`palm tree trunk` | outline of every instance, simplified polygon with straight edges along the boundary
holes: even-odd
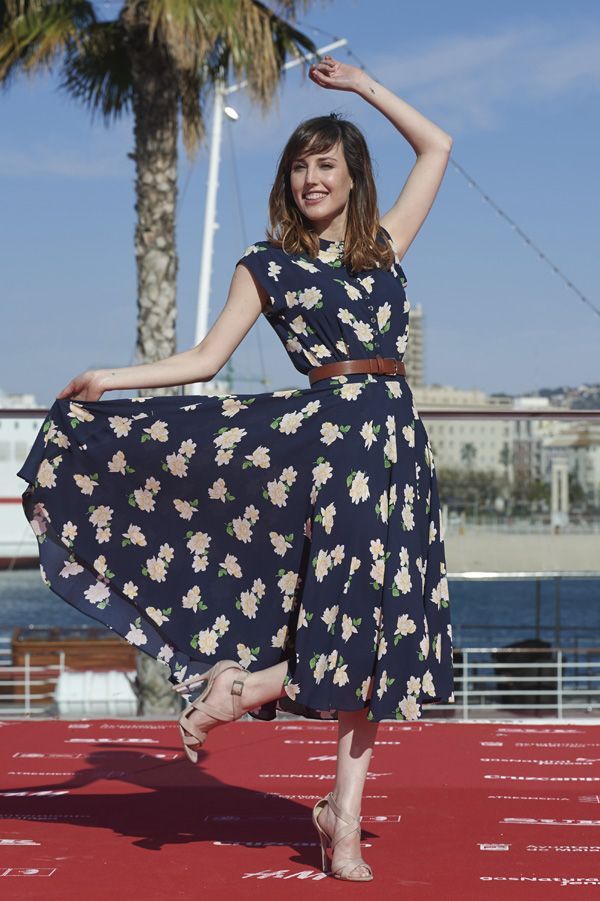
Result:
[[[172,69],[158,46],[150,53],[147,45],[132,54],[134,93],[133,101],[136,179],[135,183],[137,219],[135,233],[135,251],[137,267],[137,303],[138,309],[136,355],[138,363],[153,362],[176,352],[176,280],[177,272],[176,237],[178,100],[177,84]],[[175,394],[178,388],[153,388],[139,393],[146,394]]]

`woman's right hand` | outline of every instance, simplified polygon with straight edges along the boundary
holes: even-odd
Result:
[[[69,399],[85,401],[98,401],[106,389],[102,384],[102,372],[98,370],[90,370],[82,373],[73,378],[57,396],[57,399]]]

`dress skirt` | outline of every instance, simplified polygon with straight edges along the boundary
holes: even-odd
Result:
[[[442,526],[435,467],[425,428],[414,406],[410,389],[403,377],[356,374],[320,380],[311,387],[263,393],[54,402],[19,474],[28,484],[23,496],[24,510],[38,539],[42,579],[54,593],[162,663],[173,684],[205,671],[219,659],[232,659],[253,671],[287,661],[284,696],[251,712],[257,718],[272,719],[278,709],[308,717],[335,718],[338,711],[368,708],[369,719],[417,720],[424,704],[453,700],[452,639]]]

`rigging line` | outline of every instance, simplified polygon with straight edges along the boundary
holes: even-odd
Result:
[[[231,122],[225,129],[227,136],[233,174],[234,191],[244,246],[247,247],[249,243],[245,217],[243,207],[241,196],[241,192],[234,137],[233,130],[235,123]],[[259,366],[261,374],[259,383],[263,385],[267,385],[266,368],[264,354],[262,343],[261,328],[254,328],[258,348]]]
[[[518,224],[499,207],[495,202],[477,183],[451,155],[449,161],[460,174],[467,180],[468,184],[478,192],[484,201],[494,209],[511,227],[519,236],[537,255],[563,282],[568,289],[572,292],[600,318],[600,308],[582,292],[546,254],[535,244]],[[368,69],[351,48],[347,47],[347,54],[354,58],[360,67],[369,74]]]
[[[494,201],[456,161],[451,157],[450,162],[468,182],[469,186],[475,188],[485,202],[489,204],[501,217],[505,219],[516,233],[521,237],[525,244],[531,247],[538,255],[579,299],[590,307],[594,313],[600,317],[600,308],[593,303],[562,271],[528,236],[511,217],[502,210]]]

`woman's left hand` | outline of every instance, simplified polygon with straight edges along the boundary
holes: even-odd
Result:
[[[359,84],[360,78],[364,76],[363,70],[351,65],[334,60],[331,56],[325,55],[322,60],[310,66],[309,76],[313,82],[324,88],[348,91],[356,91]]]

